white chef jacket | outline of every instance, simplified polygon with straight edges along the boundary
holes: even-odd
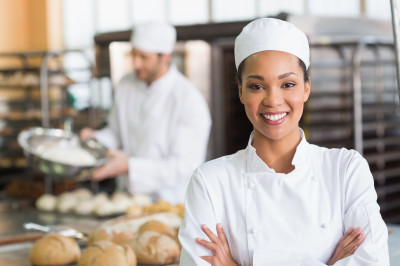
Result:
[[[233,154],[205,163],[196,170],[192,177],[185,197],[185,218],[179,232],[179,237],[182,247],[180,265],[210,265],[199,257],[212,255],[210,251],[195,242],[196,236],[208,240],[200,225],[205,224],[216,234],[216,224],[221,221],[229,244],[232,256],[240,265],[307,266],[325,265],[332,255],[336,245],[349,227],[361,227],[366,238],[353,255],[339,261],[333,265],[382,266],[389,265],[389,259],[387,241],[388,233],[387,228],[380,214],[372,176],[366,161],[357,151],[344,149],[329,149],[310,144],[306,141],[303,132],[300,128],[302,139],[296,150],[292,163],[296,168],[289,174],[276,173],[265,164],[257,155],[255,149],[251,144],[252,136],[246,149]]]
[[[129,177],[128,188],[131,193],[147,193],[164,199],[172,203],[183,202],[184,194],[191,176],[196,167],[203,163],[205,159],[211,123],[210,115],[207,103],[199,91],[172,65],[167,73],[149,85],[137,79],[134,73],[129,74],[123,78],[115,91],[114,104],[109,114],[108,125],[105,129],[96,132],[96,138],[110,148],[121,148],[129,157]]]

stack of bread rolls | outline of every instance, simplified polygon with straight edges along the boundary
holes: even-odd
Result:
[[[88,242],[88,247],[100,241],[109,241],[119,245],[129,245],[135,253],[138,264],[168,264],[177,261],[180,255],[180,245],[178,239],[178,229],[183,219],[177,214],[169,212],[164,212],[147,215],[144,215],[140,217],[126,216],[121,217],[108,221],[101,225],[97,231],[90,234]]]
[[[57,196],[49,194],[45,194],[39,197],[36,201],[36,206],[39,210],[48,211],[55,211],[63,213],[75,213],[81,215],[87,215],[106,216],[123,214],[127,211],[128,207],[135,206],[140,209],[148,205],[152,204],[152,200],[148,195],[138,194],[133,196],[123,192],[116,192],[110,196],[104,192],[94,194],[89,190],[85,188],[80,188],[69,192],[65,192]]]

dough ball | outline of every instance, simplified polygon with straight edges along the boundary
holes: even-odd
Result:
[[[61,194],[58,199],[57,201],[57,205],[56,207],[57,211],[64,213],[73,211],[77,203],[77,198],[73,193],[69,192],[64,192],[66,193]]]
[[[95,207],[96,207],[104,203],[105,202],[109,201],[109,199],[107,193],[103,192],[96,194],[92,197],[91,201],[92,200]]]
[[[57,197],[50,194],[45,194],[41,196],[36,200],[36,205],[37,209],[47,211],[54,211],[56,207],[57,201]]]
[[[93,197],[93,194],[89,189],[85,188],[79,188],[74,191],[73,190],[73,194],[75,194],[79,201],[82,200],[87,200]]]
[[[93,201],[89,200],[80,200],[76,205],[74,209],[74,212],[81,215],[88,215],[92,214],[95,206],[94,207]]]
[[[147,206],[153,203],[152,198],[149,196],[145,194],[135,194],[135,195],[131,197],[131,203],[134,205],[140,206],[142,207]]]
[[[108,200],[103,202],[99,205],[96,205],[94,211],[96,215],[101,216],[107,216],[115,214],[116,212],[115,204],[112,201]]]
[[[112,203],[113,201],[115,207],[115,211],[118,213],[125,213],[129,206],[132,204],[131,201],[130,197],[126,194],[124,193],[118,192],[112,195],[114,196],[111,197]]]

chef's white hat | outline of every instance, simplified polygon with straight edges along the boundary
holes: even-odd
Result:
[[[262,18],[253,21],[244,27],[241,33],[237,37],[235,41],[235,49],[234,47],[236,69],[238,68],[241,62],[251,55],[260,51],[273,50],[286,52],[295,55],[304,62],[307,69],[310,63],[309,58],[309,44],[306,35],[292,24],[288,22],[272,18]]]
[[[176,39],[176,32],[175,28],[171,25],[163,22],[148,22],[139,24],[133,29],[131,37],[131,42],[132,46],[140,50],[157,53],[168,54],[172,53],[175,45]]]

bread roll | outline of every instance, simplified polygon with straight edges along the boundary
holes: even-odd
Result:
[[[145,231],[136,238],[131,241],[131,245],[136,255],[139,264],[168,264],[173,262],[177,260],[180,255],[180,251],[177,243],[172,239],[166,235],[161,234],[156,232],[149,231]]]
[[[121,245],[129,244],[134,234],[133,232],[120,232],[108,231],[104,229],[102,229],[97,231],[90,234],[89,237],[88,241],[88,245],[91,245],[101,240],[106,240],[111,241],[116,244]]]
[[[147,231],[157,232],[158,233],[167,235],[171,237],[172,238],[176,235],[176,231],[170,227],[161,222],[157,220],[151,220],[141,225],[138,230],[138,234],[141,234]]]
[[[123,216],[110,220],[109,220],[104,223],[100,225],[99,229],[105,229],[109,231],[124,232],[124,231],[129,232],[137,232],[141,225],[151,220],[157,220],[165,224],[166,224],[175,229],[179,228],[183,220],[175,213],[166,212],[164,213],[158,213],[141,217]]]
[[[129,245],[118,245],[110,241],[104,240],[102,241],[97,241],[92,245],[87,247],[82,254],[82,255],[78,262],[78,266],[108,266],[112,265],[125,266],[136,266],[136,257],[134,253]]]
[[[143,213],[143,208],[137,205],[130,205],[126,210],[126,215],[130,216],[134,216],[137,217],[142,215]]]
[[[72,238],[63,236],[59,234],[55,233],[49,233],[36,241],[30,251],[29,257],[32,264],[35,265],[60,265],[72,263],[77,261],[81,254],[79,246],[77,242]]]

